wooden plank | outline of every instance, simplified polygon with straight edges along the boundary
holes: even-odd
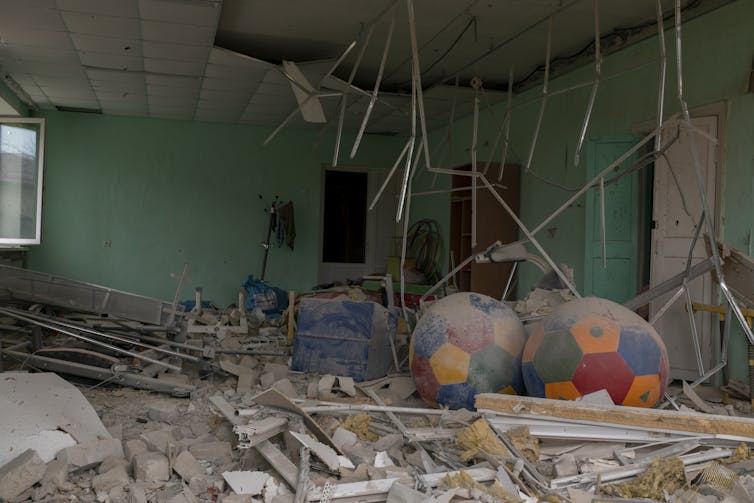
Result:
[[[748,438],[754,443],[754,419],[697,413],[638,408],[623,406],[604,406],[577,402],[495,394],[480,394],[476,396],[475,407],[479,410],[531,417],[555,418],[604,423],[616,425],[628,425],[638,427],[733,436]]]

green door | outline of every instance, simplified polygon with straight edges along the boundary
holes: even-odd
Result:
[[[626,175],[611,183],[610,179],[624,173],[637,161],[635,155],[624,161],[617,171],[612,171],[605,175],[605,195],[606,267],[603,267],[601,239],[601,228],[599,188],[592,189],[586,194],[585,271],[584,294],[606,298],[621,304],[636,295],[638,287],[638,250],[640,185],[638,170]],[[630,137],[598,139],[590,140],[587,160],[588,168],[587,180],[590,180],[635,145],[637,140]]]

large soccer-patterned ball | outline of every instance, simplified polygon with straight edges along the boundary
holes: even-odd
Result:
[[[523,353],[522,372],[527,391],[531,396],[570,400],[606,388],[615,404],[642,407],[652,407],[661,399],[666,387],[669,371],[667,350],[661,338],[650,324],[631,311],[609,300],[591,297],[568,302],[557,307],[532,328]]]
[[[521,355],[526,341],[523,326],[514,311],[495,299],[478,293],[465,292],[449,295],[432,304],[418,322],[411,339],[409,354],[411,372],[418,391],[422,398],[433,406],[441,406],[453,409],[474,409],[474,396],[479,393],[495,393],[522,394],[524,389],[521,373]]]

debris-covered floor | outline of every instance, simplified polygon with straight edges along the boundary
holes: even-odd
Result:
[[[604,393],[596,393],[576,402],[555,402],[563,408],[553,408],[550,400],[500,395],[478,395],[479,411],[430,409],[417,395],[411,376],[395,374],[361,384],[348,377],[289,372],[288,357],[222,355],[217,372],[207,372],[198,366],[185,365],[181,374],[160,374],[194,388],[187,398],[72,377],[71,381],[81,393],[81,411],[90,404],[105,430],[90,438],[98,426],[84,425],[89,437],[72,426],[80,417],[29,436],[30,447],[51,431],[70,433],[71,442],[42,438],[49,446],[43,455],[15,444],[0,471],[0,499],[11,501],[97,501],[128,502],[259,501],[271,502],[340,501],[605,501],[741,502],[754,500],[754,465],[749,448],[754,439],[754,420],[748,419],[749,404],[707,388],[676,398],[682,412],[617,408]],[[4,411],[24,410],[23,382],[47,376],[42,384],[53,396],[65,395],[70,403],[77,400],[71,384],[51,374],[2,373],[3,386],[17,388]],[[18,416],[10,413],[3,421],[7,436]],[[701,414],[690,411],[702,404],[717,414]],[[265,333],[286,333],[285,325]]]

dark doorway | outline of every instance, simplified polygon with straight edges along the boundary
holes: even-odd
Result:
[[[326,170],[325,175],[324,208],[323,243],[322,256],[322,262],[345,263],[364,263],[366,259],[366,224],[368,173],[333,170]]]

